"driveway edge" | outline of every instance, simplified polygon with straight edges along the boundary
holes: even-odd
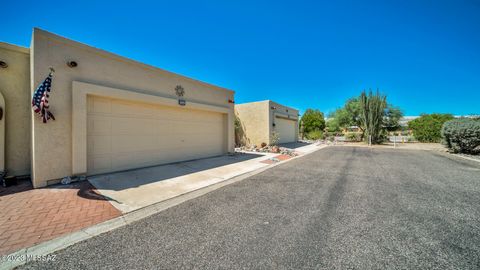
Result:
[[[435,152],[449,159],[461,162],[465,162],[471,164],[480,165],[480,160],[473,158],[468,157],[453,153],[443,152]]]
[[[212,185],[196,190],[144,207],[109,220],[57,238],[38,244],[34,246],[22,249],[8,255],[1,255],[0,270],[7,269],[12,269],[33,260],[40,260],[45,259],[47,255],[88,239],[124,226],[128,225],[157,213],[195,198],[199,197],[228,185],[241,181],[247,178],[263,172],[274,167],[298,158],[305,157],[330,145],[322,145],[313,151],[282,161],[242,174]]]

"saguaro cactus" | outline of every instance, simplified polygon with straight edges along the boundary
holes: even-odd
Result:
[[[374,144],[381,143],[381,136],[384,114],[386,107],[387,107],[386,96],[379,93],[378,89],[375,95],[370,90],[367,96],[365,90],[360,94],[361,114],[361,119],[362,123],[365,128],[365,138],[367,141],[371,138],[371,143]]]

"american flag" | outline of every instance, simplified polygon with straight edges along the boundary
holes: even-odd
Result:
[[[48,100],[50,93],[52,80],[53,70],[48,76],[38,87],[35,91],[32,98],[32,106],[34,111],[41,116],[44,124],[50,119],[55,120],[53,114],[48,110],[49,108]]]

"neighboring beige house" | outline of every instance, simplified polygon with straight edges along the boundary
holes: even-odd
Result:
[[[5,126],[5,147],[0,147],[0,154],[4,151],[4,168],[8,175],[30,175],[35,188],[58,182],[64,176],[92,175],[187,160],[221,155],[234,151],[234,92],[229,90],[179,75],[70,40],[39,29],[34,29],[30,49],[0,42],[0,60],[7,65],[0,69],[0,106],[2,94],[5,100],[0,127]],[[48,74],[50,66],[55,69],[50,98],[50,110],[57,119],[44,124],[31,108],[32,93]]]
[[[299,111],[295,109],[279,104],[269,100],[261,101],[235,105],[235,114],[238,120],[237,135],[237,140],[242,144],[250,146],[255,145],[259,147],[262,143],[271,144],[272,142],[272,136],[275,132],[279,139],[279,143],[285,143],[296,142],[298,139],[298,117]]]

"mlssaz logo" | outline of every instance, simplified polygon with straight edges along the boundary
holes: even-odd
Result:
[[[183,97],[185,93],[185,92],[184,88],[180,85],[177,85],[175,88],[176,95],[179,97]]]

